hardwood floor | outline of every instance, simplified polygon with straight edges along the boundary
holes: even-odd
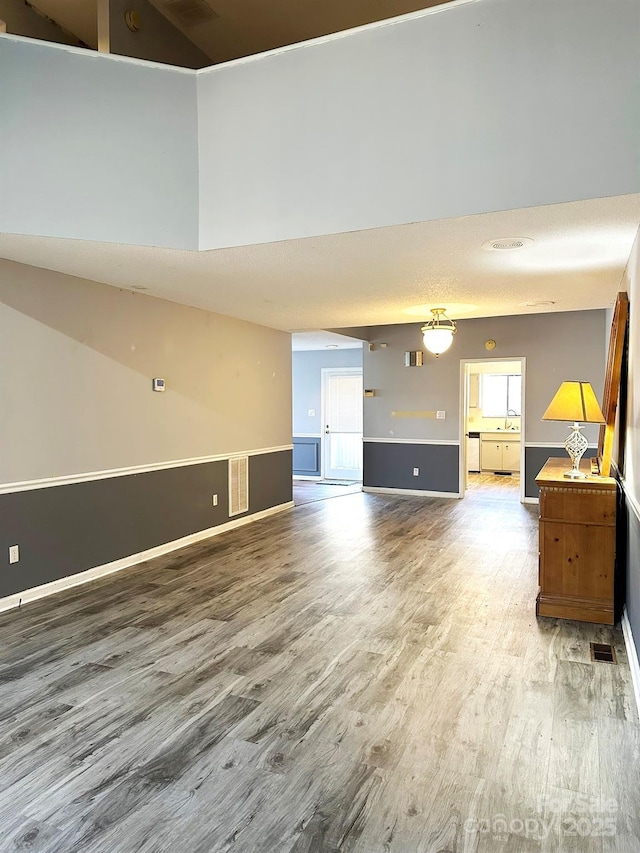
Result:
[[[329,483],[324,481],[293,479],[293,498],[296,506],[321,500],[325,500],[331,498],[342,497],[346,495],[361,491],[362,487],[362,482],[345,482],[341,484]]]
[[[504,475],[487,472],[475,473],[468,473],[467,489],[475,492],[482,491],[485,498],[520,500],[520,478],[519,474],[508,474]]]
[[[54,853],[173,853],[349,851],[407,853],[640,851],[640,731],[621,631],[603,626],[535,618],[537,508],[492,498],[480,489],[469,491],[464,501],[356,494],[303,506],[0,617],[0,787],[1,851],[28,850]],[[592,663],[588,652],[590,640],[615,644],[619,665]]]

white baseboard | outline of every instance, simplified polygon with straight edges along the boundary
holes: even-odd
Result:
[[[531,504],[538,505],[539,503],[539,498],[535,497],[525,496],[522,502],[526,504]]]
[[[405,489],[397,488],[369,487],[362,486],[362,492],[395,495],[400,495],[443,498],[454,499],[460,499],[459,493],[422,490]]]
[[[137,564],[166,554],[186,546],[237,528],[294,507],[293,501],[291,501],[238,519],[234,519],[215,527],[209,528],[115,561],[32,588],[14,594],[0,599],[0,612],[19,607],[23,604],[42,598],[114,573]]]
[[[300,475],[293,473],[293,480],[320,481],[323,479],[321,475]]]
[[[626,607],[625,606],[623,613],[621,622],[631,674],[638,714],[640,717],[640,665],[637,648],[635,644],[629,619]]]

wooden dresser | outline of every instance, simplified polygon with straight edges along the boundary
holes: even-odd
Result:
[[[571,466],[570,458],[550,458],[535,479],[540,491],[539,546],[539,592],[536,605],[536,615],[609,624],[614,624],[614,567],[615,559],[617,484],[615,478],[591,476],[583,480],[571,480],[562,476]],[[590,472],[590,460],[583,460],[581,470]]]

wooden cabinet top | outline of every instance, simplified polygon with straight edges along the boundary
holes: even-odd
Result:
[[[582,459],[579,469],[587,475],[586,479],[573,479],[564,477],[564,473],[572,467],[570,457],[566,456],[561,458],[549,458],[535,479],[536,483],[541,488],[561,485],[568,488],[610,491],[616,491],[617,483],[613,477],[603,477],[590,474],[591,459]]]

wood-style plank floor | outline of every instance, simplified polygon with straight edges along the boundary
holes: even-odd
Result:
[[[357,851],[361,853],[640,852],[640,732],[620,630],[535,617],[537,511],[486,487],[469,490],[464,501],[353,494],[300,507],[101,580],[0,616],[0,849],[64,853],[309,853],[313,851]],[[615,643],[619,665],[590,662],[589,640]]]
[[[340,497],[356,492],[360,492],[362,487],[362,482],[349,482],[345,481],[342,485],[319,480],[301,480],[293,478],[293,499],[296,506],[308,503],[331,498]]]

